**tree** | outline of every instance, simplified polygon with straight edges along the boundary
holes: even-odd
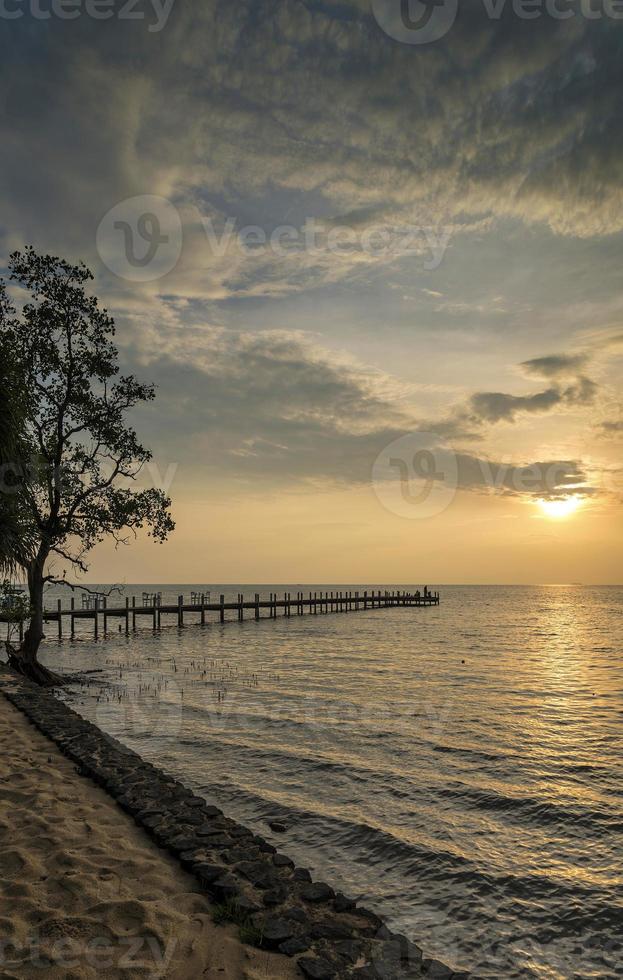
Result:
[[[6,625],[6,643],[10,645],[14,632],[20,628],[30,615],[30,609],[28,598],[20,591],[14,588],[9,580],[5,579],[0,584],[0,614]]]
[[[20,472],[24,471],[23,463],[28,454],[25,426],[25,393],[16,365],[14,353],[8,342],[8,337],[0,332],[0,575],[13,575],[19,566],[27,561],[32,549],[33,539],[29,534],[27,516],[24,508]],[[10,311],[4,293],[0,290],[0,323]]]
[[[19,472],[20,496],[34,544],[26,557],[18,554],[18,563],[24,568],[28,584],[31,618],[20,648],[7,644],[10,666],[41,684],[54,684],[63,680],[40,664],[37,657],[43,635],[43,600],[45,584],[60,581],[52,568],[55,561],[84,574],[88,569],[86,560],[93,547],[110,535],[120,544],[128,543],[128,535],[145,526],[157,541],[163,542],[175,526],[170,515],[171,500],[160,490],[131,487],[152,454],[139,443],[135,430],[126,422],[127,413],[137,404],[154,399],[154,386],[139,383],[133,375],[120,376],[117,351],[111,339],[115,332],[114,321],[83,288],[94,277],[83,264],[75,266],[58,257],[37,254],[31,247],[10,256],[10,278],[31,296],[18,315],[9,300],[5,283],[0,281],[0,336],[3,346],[12,349],[23,392],[24,433],[31,455]]]

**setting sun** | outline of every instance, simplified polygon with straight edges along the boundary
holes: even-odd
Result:
[[[551,518],[558,519],[566,518],[578,510],[582,503],[582,499],[576,496],[572,496],[566,498],[549,500],[541,499],[537,502],[545,515]]]

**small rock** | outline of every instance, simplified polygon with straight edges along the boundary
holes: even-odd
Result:
[[[307,951],[310,947],[310,939],[305,936],[300,936],[298,937],[294,937],[281,944],[279,947],[279,951],[284,954],[291,957]]]
[[[300,924],[304,924],[308,922],[308,917],[306,912],[301,908],[295,907],[290,909],[285,912],[286,917]]]
[[[221,866],[208,864],[209,863],[200,863],[194,867],[194,872],[200,882],[204,887],[210,885],[218,879],[222,875],[224,870]]]
[[[293,936],[293,930],[292,926],[285,918],[272,916],[266,919],[261,930],[262,934],[263,943],[271,947],[275,948]]]
[[[274,888],[277,883],[277,875],[265,861],[243,861],[238,865],[238,869],[252,884],[261,889],[267,889]]]
[[[210,892],[216,896],[220,900],[226,900],[237,897],[240,889],[239,883],[230,873],[225,873],[210,884],[209,888]]]
[[[311,882],[311,874],[307,869],[303,868],[296,868],[293,874],[293,878],[298,881]]]
[[[353,910],[356,906],[356,901],[338,892],[335,897],[334,906],[337,912],[345,912]]]
[[[333,940],[351,939],[352,935],[352,929],[345,925],[338,922],[325,921],[314,923],[311,933],[314,938]]]
[[[297,962],[304,976],[312,980],[332,980],[336,975],[336,971],[333,965],[326,959],[322,957],[302,957]]]
[[[353,970],[351,977],[356,978],[356,980],[379,980],[379,975],[378,973],[372,964],[368,964]]]
[[[280,885],[279,886],[266,890],[262,897],[263,904],[267,907],[273,907],[283,904],[286,900],[288,896],[287,890],[284,886]]]
[[[301,896],[305,901],[313,903],[318,903],[327,901],[334,897],[334,892],[326,883],[320,882],[315,882],[304,886],[301,890]]]
[[[349,939],[336,942],[335,949],[338,954],[352,964],[356,963],[362,955],[362,948],[361,944],[355,941]]]
[[[453,973],[446,965],[435,959],[428,959],[423,961],[422,968],[424,975],[432,980],[451,980]]]
[[[273,832],[278,833],[287,833],[287,826],[279,821],[273,820],[275,821],[269,821],[268,825]]]
[[[260,908],[256,903],[246,896],[242,895],[237,900],[237,905],[240,912],[249,917],[259,912]]]
[[[294,867],[294,862],[289,858],[285,855],[281,854],[275,854],[272,858],[273,866],[280,867]]]

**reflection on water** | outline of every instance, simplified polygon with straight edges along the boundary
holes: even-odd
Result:
[[[95,644],[87,633],[76,643],[49,644],[49,660],[68,668],[101,667],[97,685],[76,685],[70,697],[86,716],[223,805],[233,815],[270,837],[266,821],[278,816],[289,828],[278,844],[293,857],[385,913],[392,924],[422,943],[427,953],[487,977],[607,977],[623,975],[620,930],[623,913],[623,789],[620,734],[623,721],[623,589],[560,588],[449,587],[442,590],[442,606],[426,610],[403,609],[188,628],[112,636]],[[232,586],[228,594],[258,592],[257,586]],[[157,586],[174,596],[190,588]]]

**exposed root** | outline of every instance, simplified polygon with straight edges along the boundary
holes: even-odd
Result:
[[[21,649],[13,647],[10,643],[6,642],[6,646],[8,657],[8,666],[19,675],[25,677],[40,686],[45,687],[51,687],[63,685],[65,681],[62,676],[50,670],[38,662],[37,660],[24,655]]]

